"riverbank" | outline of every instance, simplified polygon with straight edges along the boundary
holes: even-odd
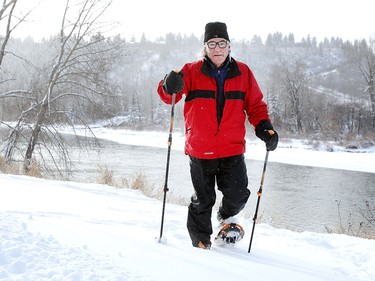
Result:
[[[310,141],[292,140],[286,140],[280,139],[278,147],[275,151],[271,152],[269,158],[269,162],[274,162],[288,164],[336,169],[375,173],[375,146],[364,149],[350,149],[330,143],[322,144],[318,146]],[[123,144],[165,148],[167,148],[168,133],[152,131],[135,131],[123,129],[117,129],[107,128],[100,126],[93,126],[92,131],[97,138],[113,141]],[[263,160],[265,155],[265,148],[264,143],[255,138],[253,139],[247,139],[247,150],[245,154],[247,159],[258,160]],[[184,147],[184,135],[178,131],[173,133],[172,150],[178,150],[183,151]],[[85,129],[78,127],[76,133],[80,135],[86,135],[87,131]],[[72,133],[69,129],[65,133]]]

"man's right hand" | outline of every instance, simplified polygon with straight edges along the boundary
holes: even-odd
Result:
[[[171,95],[182,91],[184,87],[183,74],[182,72],[171,71],[164,79],[163,83],[163,87],[166,92],[167,93]]]

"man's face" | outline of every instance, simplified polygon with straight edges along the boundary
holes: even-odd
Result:
[[[223,64],[227,57],[229,53],[230,49],[230,43],[226,40],[222,38],[215,38],[208,40],[205,44],[206,54],[210,59],[218,68]]]

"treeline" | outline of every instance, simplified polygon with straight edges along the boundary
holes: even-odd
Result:
[[[342,137],[349,134],[362,135],[374,131],[374,88],[373,84],[374,62],[373,42],[344,42],[339,38],[324,39],[322,43],[309,36],[296,43],[292,33],[284,37],[281,33],[269,34],[264,44],[259,36],[254,36],[250,41],[232,42],[232,56],[247,63],[252,68],[269,104],[272,117],[277,126],[286,133]],[[127,117],[124,124],[134,128],[163,127],[168,119],[168,108],[160,102],[156,94],[156,87],[159,80],[172,69],[181,68],[185,62],[198,59],[203,46],[201,38],[171,34],[150,43],[145,37],[139,42],[129,42],[119,36],[107,40],[99,34],[102,49],[109,52],[99,54],[106,58],[99,59],[87,69],[71,69],[76,80],[85,79],[95,72],[99,79],[92,79],[92,83],[101,83],[97,88],[106,88],[107,94],[82,100],[82,91],[94,91],[90,88],[81,88],[79,93],[74,93],[75,87],[55,89],[70,96],[59,101],[58,111],[69,112],[72,117],[71,121],[85,120],[89,123],[121,115]],[[53,67],[58,47],[56,38],[49,38],[37,43],[31,38],[13,39],[8,44],[8,53],[2,67],[2,82],[0,86],[0,118],[4,121],[14,121],[32,104],[38,102],[40,89],[49,83],[48,69]],[[55,122],[63,121],[55,115],[51,106],[49,118]],[[115,49],[120,53],[108,56],[110,51]],[[36,116],[29,115],[28,120],[31,124]],[[80,84],[83,80],[74,82]]]

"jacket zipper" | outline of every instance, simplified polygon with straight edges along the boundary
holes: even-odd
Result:
[[[216,136],[218,135],[220,128],[221,121],[222,117],[222,116],[221,114],[220,122],[218,122],[218,126],[217,131],[215,135]],[[217,83],[217,80],[218,80],[222,80],[221,79],[220,75],[221,71],[222,70],[218,69],[217,74],[218,79],[214,81]],[[216,110],[219,111],[219,108],[218,97],[216,97],[216,104],[217,102]],[[217,95],[221,94],[220,93],[220,91],[219,86],[221,86],[217,84]],[[224,84],[223,86],[223,92],[224,90]],[[224,96],[224,93],[223,94]],[[217,113],[218,115],[218,112]]]

